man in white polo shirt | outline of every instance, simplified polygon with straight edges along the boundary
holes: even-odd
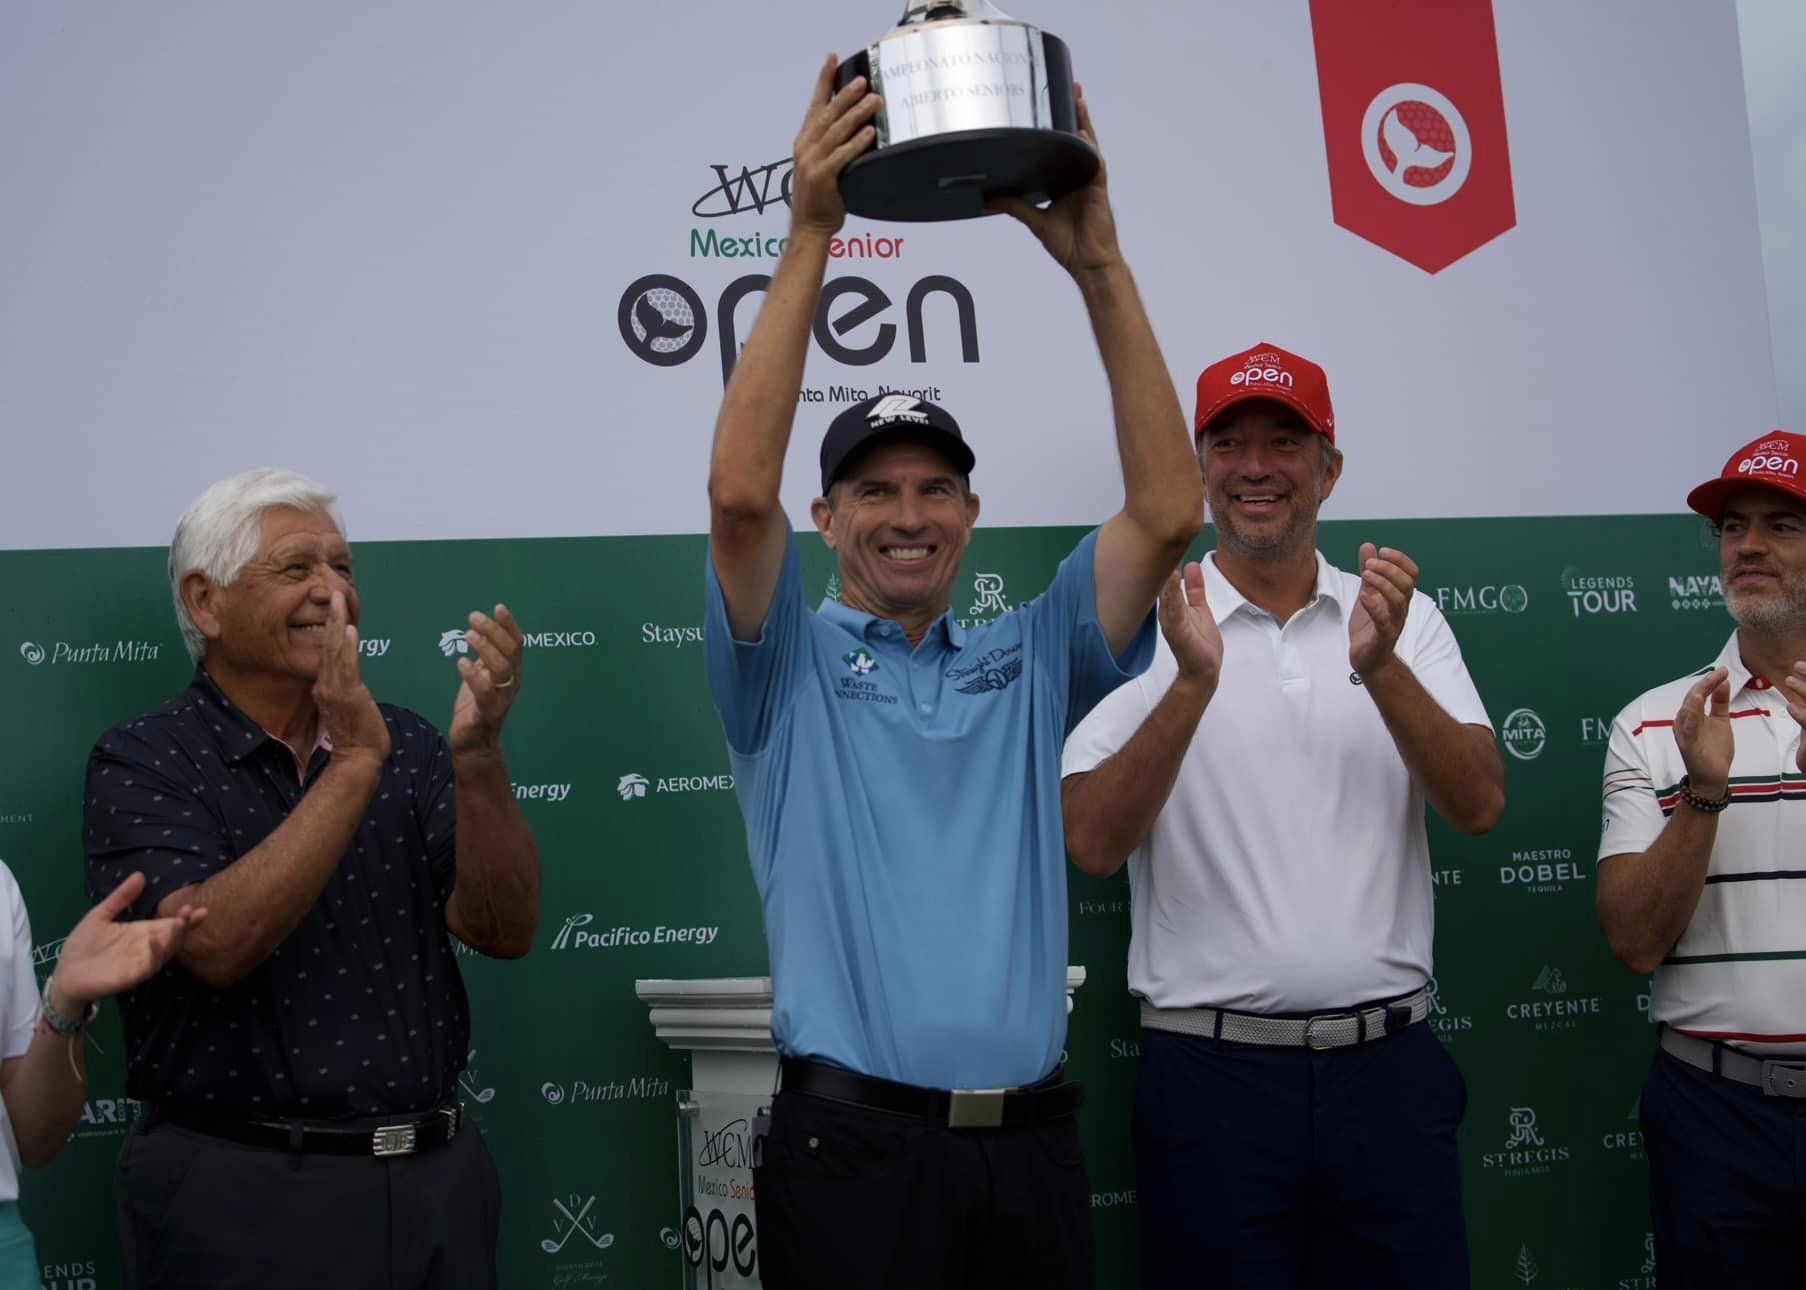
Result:
[[[1326,378],[1316,365],[1265,343],[1207,368],[1199,380],[1195,431],[1217,543],[1215,553],[1171,579],[1160,608],[1164,643],[1147,673],[1116,690],[1075,731],[1065,746],[1063,796],[1068,850],[1078,867],[1101,877],[1129,863],[1132,903],[1129,989],[1142,998],[1142,1042],[1134,1125],[1146,1284],[1259,1288],[1364,1285],[1445,1289],[1468,1284],[1456,1133],[1467,1103],[1463,1077],[1424,1024],[1434,925],[1424,802],[1465,833],[1490,829],[1503,807],[1503,772],[1487,716],[1444,618],[1415,587],[1417,567],[1402,551],[1363,544],[1358,574],[1334,569],[1315,549],[1317,511],[1342,472]]]
[[[1711,666],[1643,694],[1616,717],[1606,760],[1597,899],[1598,916],[1615,955],[1638,974],[1655,974],[1650,1011],[1661,1035],[1640,1106],[1648,1157],[1656,1256],[1663,1287],[1796,1286],[1806,1274],[1806,777],[1806,482],[1806,437],[1775,431],[1733,453],[1720,477],[1693,489],[1686,503],[1717,526],[1724,603],[1738,627]]]

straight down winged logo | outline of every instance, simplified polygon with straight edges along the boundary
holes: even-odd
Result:
[[[1023,669],[1023,661],[1019,654],[1014,657],[993,665],[985,665],[973,672],[969,679],[957,687],[960,693],[975,695],[1002,690],[1019,678]]]

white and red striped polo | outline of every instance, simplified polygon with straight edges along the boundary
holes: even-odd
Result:
[[[1762,1052],[1806,1053],[1806,778],[1795,769],[1802,728],[1789,715],[1782,693],[1743,666],[1735,633],[1711,666],[1646,692],[1620,712],[1613,725],[1605,766],[1603,832],[1598,858],[1644,852],[1655,842],[1679,801],[1683,763],[1673,735],[1673,722],[1689,689],[1716,666],[1728,667],[1734,749],[1730,786],[1734,802],[1721,815],[1700,902],[1685,932],[1655,972],[1650,1018],[1692,1035]]]

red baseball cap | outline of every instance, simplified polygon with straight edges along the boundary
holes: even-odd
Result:
[[[1324,370],[1308,360],[1265,342],[1208,366],[1198,378],[1196,414],[1194,422],[1195,439],[1200,440],[1208,423],[1232,406],[1249,400],[1266,399],[1281,402],[1297,411],[1309,427],[1334,444],[1334,416]]]
[[[1715,522],[1719,520],[1728,498],[1737,491],[1752,486],[1772,487],[1806,502],[1806,481],[1801,477],[1806,470],[1806,437],[1777,430],[1738,449],[1727,461],[1720,476],[1693,489],[1686,498],[1688,507]]]

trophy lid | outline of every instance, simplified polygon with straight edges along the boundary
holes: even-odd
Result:
[[[939,20],[961,18],[974,19],[1009,20],[1008,16],[987,0],[908,0],[904,13],[896,26],[901,27]]]

